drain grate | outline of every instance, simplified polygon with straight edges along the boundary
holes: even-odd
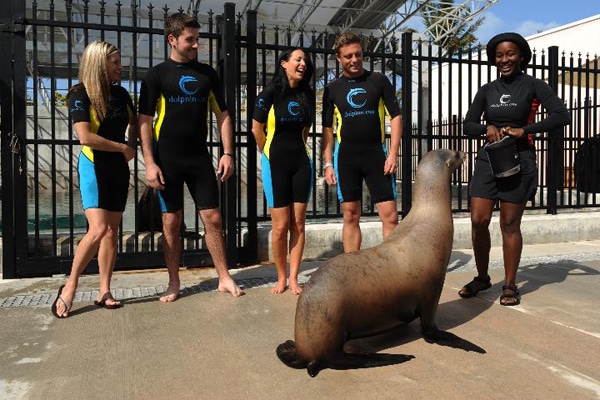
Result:
[[[519,269],[550,265],[573,269],[573,263],[600,260],[600,252],[588,252],[586,253],[532,257],[522,258]],[[46,293],[0,298],[0,308],[50,306],[56,297],[56,291],[51,293]],[[112,291],[115,298],[126,300],[157,296],[167,290],[167,286],[158,286],[154,287],[142,287],[122,289],[117,288]],[[192,285],[184,285],[179,292],[184,295],[215,291],[217,290],[217,280],[213,280]],[[275,277],[255,278],[235,281],[244,289],[248,289],[274,286],[277,281]],[[474,261],[463,262],[454,260],[448,267],[448,272],[457,272],[473,270],[475,266]],[[76,294],[74,302],[93,302],[96,298],[99,291],[83,291]],[[490,269],[503,268],[503,260],[495,260],[490,262]],[[304,284],[308,281],[309,276],[300,274],[299,283]]]
[[[52,293],[47,293],[0,298],[0,308],[23,307],[50,306],[56,297],[56,292]],[[157,296],[166,291],[167,287],[161,285],[153,287],[142,287],[122,289],[121,288],[113,289],[112,292],[115,298],[124,300],[145,298]],[[203,282],[192,285],[183,285],[180,291],[180,295],[188,295],[206,292],[217,291],[218,281],[212,280],[209,282]],[[248,289],[274,286],[277,281],[275,278],[257,278],[242,280],[236,280],[237,284],[244,289]],[[95,300],[99,291],[81,291],[76,294],[73,302],[91,302]],[[303,284],[308,281],[308,277],[299,275],[299,283]]]

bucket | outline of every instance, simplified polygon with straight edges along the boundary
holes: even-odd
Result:
[[[496,142],[486,144],[484,147],[487,154],[491,169],[494,176],[499,178],[512,176],[520,171],[520,159],[516,144],[516,139],[508,135]]]

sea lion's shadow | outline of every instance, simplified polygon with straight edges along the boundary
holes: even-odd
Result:
[[[429,343],[436,344],[441,346],[459,349],[470,352],[485,354],[486,350],[479,346],[450,332],[441,329],[429,332],[425,335],[421,330],[420,323],[418,319],[409,323],[400,325],[395,328],[380,334],[368,337],[357,339],[353,339],[346,342],[344,346],[344,351],[350,353],[375,353],[404,345],[413,341],[422,339]]]

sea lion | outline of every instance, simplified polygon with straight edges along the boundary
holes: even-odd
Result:
[[[453,243],[453,220],[451,208],[450,176],[465,160],[465,153],[444,149],[427,153],[418,165],[411,210],[384,242],[376,247],[339,255],[326,262],[315,271],[298,299],[295,318],[295,341],[288,340],[278,346],[276,352],[281,361],[292,368],[306,368],[313,378],[323,368],[343,369],[400,363],[414,357],[409,355],[360,354],[344,352],[344,344],[348,340],[373,336],[420,318],[422,332],[427,341],[441,340],[452,334],[437,330],[434,319],[444,281]]]

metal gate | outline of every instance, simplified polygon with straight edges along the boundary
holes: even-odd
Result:
[[[78,59],[86,45],[93,40],[106,40],[120,47],[125,68],[122,83],[137,101],[141,79],[149,67],[165,59],[169,53],[163,36],[162,19],[155,21],[151,8],[142,18],[135,6],[125,8],[119,3],[112,14],[103,8],[104,2],[75,4],[71,1],[28,1],[8,0],[0,3],[1,100],[2,160],[2,209],[3,277],[8,278],[49,275],[69,272],[74,252],[78,242],[87,229],[85,218],[81,211],[77,177],[74,172],[80,147],[71,127],[65,103],[66,91],[76,82]],[[139,151],[137,156],[130,164],[132,178],[128,202],[119,234],[117,270],[149,268],[164,265],[161,243],[162,234],[152,226],[147,232],[138,230],[140,211],[138,201],[145,187],[143,160]],[[214,66],[226,82],[226,99],[235,125],[237,98],[235,89],[237,85],[236,46],[234,6],[228,4],[223,15],[202,16],[201,45],[202,61]],[[256,218],[237,218],[239,177],[221,185],[221,199],[227,256],[230,264],[256,259],[256,245],[249,245],[246,238],[250,223],[256,232]],[[204,243],[202,224],[190,200],[184,207],[185,230],[182,234],[182,264],[187,265],[211,265],[210,256]],[[211,120],[208,142],[209,150],[215,159],[219,156],[221,148],[215,122]],[[236,154],[241,154],[242,143],[236,138]],[[95,259],[88,268],[88,272],[98,271]],[[139,27],[139,21],[147,24]]]
[[[70,126],[65,101],[66,90],[76,82],[79,57],[90,40],[107,40],[120,48],[124,69],[121,82],[137,101],[141,79],[148,68],[166,59],[169,50],[163,36],[162,19],[175,10],[138,9],[135,1],[125,7],[120,2],[106,9],[104,0],[1,0],[0,5],[0,100],[3,278],[68,274],[77,243],[88,227],[81,212],[75,167],[80,146]],[[224,82],[226,98],[234,125],[236,154],[236,175],[221,187],[221,208],[224,223],[227,255],[230,265],[256,261],[259,223],[270,220],[262,192],[256,146],[249,129],[256,95],[272,76],[279,53],[290,46],[303,46],[315,65],[314,88],[319,102],[323,87],[340,73],[332,48],[334,33],[259,27],[255,10],[236,16],[234,3],[226,3],[221,14],[195,15],[201,24],[199,59],[217,69]],[[427,42],[413,41],[411,33],[401,33],[400,38],[364,36],[365,68],[386,74],[395,86],[403,111],[403,138],[400,154],[398,180],[398,204],[403,216],[410,210],[414,175],[420,156],[435,148],[446,147],[467,151],[468,163],[453,177],[453,211],[468,212],[467,186],[479,142],[462,135],[462,117],[477,88],[494,78],[490,67],[481,57],[481,49],[448,59]],[[555,132],[539,140],[540,184],[537,197],[527,209],[540,209],[552,214],[563,208],[598,207],[600,200],[595,193],[581,193],[569,173],[575,170],[576,151],[581,142],[597,134],[600,124],[598,85],[600,74],[597,60],[559,57],[558,47],[551,47],[548,52],[534,53],[530,74],[547,81],[566,102],[574,123],[563,132]],[[139,200],[145,188],[145,170],[140,153],[131,163],[131,189],[119,236],[117,270],[162,267],[161,233],[154,229],[139,229]],[[307,212],[307,220],[341,218],[335,192],[322,183],[321,128],[318,115],[308,143],[318,176]],[[203,226],[190,202],[184,206],[185,231],[182,236],[183,264],[193,266],[212,264],[203,241]],[[210,121],[209,150],[216,160],[222,150],[214,121]],[[363,215],[377,215],[371,200],[363,197]],[[93,261],[87,272],[98,270]]]

